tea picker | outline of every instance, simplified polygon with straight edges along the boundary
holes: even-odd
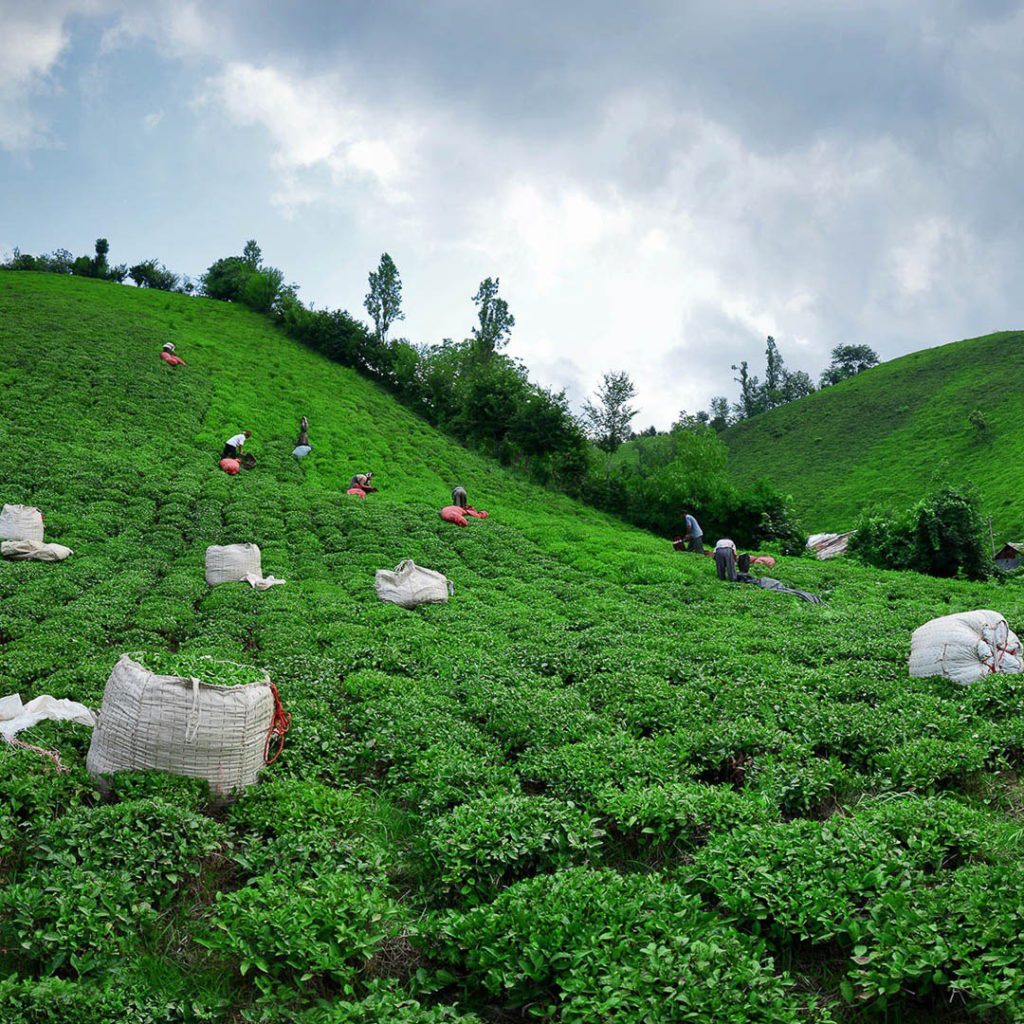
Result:
[[[253,435],[249,429],[234,435],[228,439],[225,443],[221,458],[240,458],[243,453],[243,448],[246,441]]]
[[[308,437],[308,420],[304,415],[300,420],[300,429],[297,441],[292,453],[293,456],[299,459],[306,457],[312,450]]]

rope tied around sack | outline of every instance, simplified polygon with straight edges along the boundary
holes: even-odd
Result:
[[[270,765],[279,757],[284,748],[285,736],[290,727],[291,715],[283,708],[276,685],[271,681],[270,687],[274,703],[274,708],[272,720],[267,736],[264,753],[264,765]],[[276,735],[277,739],[277,747],[272,756],[269,754]]]

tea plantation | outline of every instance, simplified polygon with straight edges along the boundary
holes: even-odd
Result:
[[[741,481],[764,476],[792,495],[809,531],[853,529],[860,510],[877,502],[907,507],[941,485],[976,486],[982,498],[984,515],[992,515],[997,543],[1024,539],[1024,500],[1015,453],[1024,443],[1021,374],[1024,369],[1024,333],[1008,331],[919,351],[883,364],[835,386],[740,423],[722,434],[730,447],[732,471]]]
[[[73,278],[0,274],[0,500],[41,506],[50,539],[76,550],[66,563],[0,563],[0,693],[51,694],[95,705],[121,652],[212,656],[267,667],[293,717],[284,754],[238,802],[218,809],[195,782],[145,773],[118,776],[112,800],[102,799],[84,771],[88,729],[47,722],[23,738],[60,752],[67,772],[29,750],[0,745],[0,1022],[470,1023],[475,1022],[763,1022],[1024,1020],[1024,794],[1015,775],[1024,760],[1024,678],[998,676],[970,688],[905,676],[910,631],[939,613],[989,606],[1024,626],[1022,585],[974,584],[782,558],[773,575],[825,598],[823,606],[715,579],[713,564],[560,497],[528,486],[435,433],[372,384],[288,341],[259,317],[230,305]],[[375,599],[373,573],[411,557],[454,581],[452,601],[408,612]],[[260,594],[241,583],[207,588],[202,567],[207,544],[258,542],[265,571],[289,582]],[[223,439],[249,427],[258,469],[229,479],[216,465]],[[491,516],[460,530],[437,517],[456,482]],[[343,493],[350,475],[372,469],[381,491],[362,502]],[[308,415],[313,454],[300,463],[290,457],[299,415]],[[171,369],[157,355],[170,340],[190,365]]]

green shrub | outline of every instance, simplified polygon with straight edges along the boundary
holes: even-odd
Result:
[[[380,878],[386,854],[375,834],[379,827],[369,795],[353,791],[333,789],[318,783],[293,780],[274,780],[249,788],[229,810],[227,819],[240,835],[233,857],[250,876],[272,872],[302,876],[354,870],[368,877]]]
[[[598,846],[598,836],[593,823],[585,813],[570,804],[544,797],[500,796],[466,803],[431,823],[425,845],[425,853],[444,891],[473,903],[491,898],[501,886],[526,875],[584,862]]]
[[[263,875],[247,888],[234,892],[218,894],[212,926],[198,942],[237,961],[241,975],[250,975],[262,993],[285,999],[304,991],[307,984],[351,994],[381,943],[401,929],[401,909],[380,890],[367,886],[360,877],[337,872],[299,883],[289,875]]]
[[[950,998],[959,995],[976,1014],[1004,1010],[1008,1019],[1018,1020],[1024,1008],[1024,905],[1020,899],[1024,888],[1024,870],[1020,864],[967,867],[952,873],[933,888],[888,892],[874,909],[863,944],[856,949],[851,975],[858,997],[884,1007],[908,990],[921,998],[937,988],[947,990]]]
[[[155,800],[140,800],[74,811],[39,830],[27,850],[28,862],[20,874],[31,879],[36,866],[55,877],[62,871],[79,869],[99,875],[120,874],[135,884],[156,904],[172,899],[181,885],[199,872],[200,861],[225,843],[225,830],[221,825],[198,814]]]
[[[472,1013],[463,1013],[451,1006],[426,1004],[409,994],[394,990],[391,986],[376,986],[372,992],[362,1000],[333,1002],[307,1011],[295,1017],[288,1016],[288,1024],[369,1024],[464,1024],[482,1024],[481,1019]]]
[[[635,876],[577,868],[516,883],[491,904],[445,918],[433,937],[433,954],[471,974],[493,997],[514,1007],[530,1006],[530,1013],[572,1024],[605,1020],[642,1024],[689,1020],[796,1022],[804,1018],[759,942],[742,935],[703,908],[699,897],[655,875]]]
[[[965,493],[946,487],[907,509],[895,513],[867,512],[861,516],[847,550],[866,563],[880,568],[906,569],[941,577],[955,576],[960,572],[972,579],[984,579],[990,572],[989,559],[986,555],[980,501],[975,493]]]
[[[777,817],[769,805],[756,796],[738,792],[727,786],[712,786],[699,783],[684,782],[657,786],[635,785],[621,791],[611,790],[601,798],[602,811],[615,833],[639,844],[663,847],[664,851],[691,852],[706,841],[710,835],[729,830],[737,825],[767,822]]]

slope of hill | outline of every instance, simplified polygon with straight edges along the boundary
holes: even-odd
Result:
[[[1024,677],[995,676],[969,689],[905,676],[910,630],[935,614],[991,606],[1024,623],[1024,590],[782,559],[775,575],[826,598],[822,606],[715,579],[712,564],[561,497],[530,487],[430,430],[372,384],[285,339],[254,314],[228,305],[77,279],[0,274],[0,500],[40,505],[49,537],[76,549],[67,563],[0,563],[0,693],[53,694],[98,706],[109,670],[123,651],[210,656],[267,667],[293,719],[284,754],[234,806],[214,811],[197,785],[151,773],[122,778],[105,804],[83,770],[89,736],[82,726],[42,724],[23,738],[61,753],[66,774],[32,751],[0,745],[0,1021],[302,1021],[307,1024],[523,1021],[599,1022],[917,1020],[1020,1019],[1024,861],[1018,769],[1024,749]],[[376,600],[372,574],[407,557],[447,573],[456,586],[450,603],[407,612]],[[208,589],[202,575],[206,545],[254,540],[262,546],[264,570],[289,581],[262,594],[236,583]],[[231,479],[216,467],[223,438],[248,426],[258,469]],[[456,481],[492,516],[460,530],[437,517]],[[350,474],[371,468],[382,490],[363,503],[342,493]],[[309,416],[314,454],[298,463],[289,456],[299,415]],[[171,370],[156,355],[170,339],[190,365]]]
[[[862,508],[877,502],[907,505],[940,484],[975,485],[983,497],[985,515],[992,515],[998,540],[1024,537],[1024,490],[1020,485],[1017,453],[1024,444],[1024,333],[1004,332],[920,351],[886,363],[841,384],[734,426],[723,435],[729,446],[731,469],[737,478],[766,477],[792,495],[809,531],[850,529]],[[990,427],[982,438],[967,417],[979,409]]]

